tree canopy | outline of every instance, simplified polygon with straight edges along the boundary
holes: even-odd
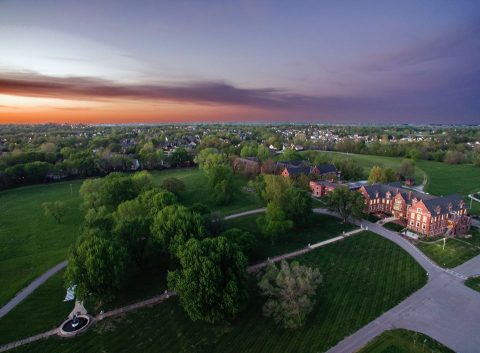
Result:
[[[322,278],[318,270],[303,266],[294,261],[290,264],[283,260],[278,267],[273,263],[269,265],[265,273],[258,284],[263,296],[267,297],[267,300],[263,307],[263,312],[265,316],[273,318],[275,322],[282,325],[286,328],[298,328],[304,324],[308,315],[312,310],[315,304],[314,298],[318,286],[321,282]]]
[[[247,260],[238,247],[223,237],[216,238],[192,239],[179,248],[178,255],[180,266],[178,270],[168,273],[168,286],[179,295],[181,304],[188,315],[193,321],[204,321],[212,323],[233,317],[244,308],[247,297],[247,274],[246,270]]]

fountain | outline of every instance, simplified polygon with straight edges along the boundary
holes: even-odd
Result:
[[[87,315],[81,315],[73,314],[73,317],[68,319],[61,325],[59,330],[59,334],[64,337],[73,336],[81,332],[86,329],[91,321],[91,318]]]

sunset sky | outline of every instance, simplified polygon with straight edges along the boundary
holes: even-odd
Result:
[[[399,122],[480,123],[480,1],[445,0],[359,1],[282,1],[176,0],[172,1],[74,0],[0,0],[0,123],[63,122],[103,123],[217,121],[310,121],[324,123]]]

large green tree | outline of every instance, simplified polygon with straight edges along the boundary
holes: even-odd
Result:
[[[108,301],[112,299],[119,289],[125,274],[128,255],[126,250],[116,238],[109,237],[98,229],[89,229],[85,233],[71,250],[68,259],[68,265],[65,274],[66,286],[77,285],[76,290],[77,298],[84,300],[89,298],[102,301]]]
[[[45,215],[54,219],[59,223],[62,223],[62,221],[67,212],[67,207],[64,201],[55,201],[53,202],[46,202],[42,203],[42,206],[44,210]]]
[[[158,212],[154,219],[151,229],[153,238],[167,251],[173,256],[176,256],[178,248],[191,238],[202,239],[205,235],[205,230],[202,217],[198,214],[181,205],[172,205],[164,208]]]
[[[143,260],[145,247],[151,235],[150,228],[153,220],[149,216],[148,211],[143,203],[142,204],[138,198],[137,199],[125,201],[119,205],[113,215],[114,223],[114,232],[125,246],[133,260],[140,266],[143,264]]]
[[[191,239],[179,249],[178,254],[180,262],[180,269],[168,273],[168,286],[179,295],[181,305],[193,321],[205,321],[211,323],[234,317],[244,307],[247,296],[247,274],[246,270],[247,262],[246,258],[236,245],[231,243],[225,237],[209,238],[201,240]]]
[[[329,210],[336,212],[341,216],[343,222],[346,222],[349,217],[353,217],[358,219],[362,217],[365,207],[365,200],[363,195],[359,192],[350,190],[346,187],[340,187],[329,193],[323,198]]]
[[[293,227],[293,221],[286,218],[285,214],[278,204],[274,202],[269,202],[265,214],[257,218],[257,223],[261,230],[264,235],[273,243],[281,235],[285,233]]]
[[[282,325],[286,328],[298,328],[304,324],[308,315],[312,310],[315,304],[314,298],[318,286],[321,282],[322,278],[318,270],[303,266],[296,262],[289,263],[282,261],[278,267],[273,263],[269,265],[265,273],[258,284],[263,296],[268,297],[262,309],[265,316],[273,318],[275,322]]]
[[[383,182],[383,175],[382,168],[378,166],[373,166],[369,174],[368,181],[369,185],[370,184],[380,183]]]

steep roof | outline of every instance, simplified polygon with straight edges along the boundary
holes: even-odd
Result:
[[[304,174],[308,175],[309,173],[310,175],[311,167],[305,166],[287,166],[286,168],[290,176],[294,176]]]
[[[423,203],[432,214],[436,214],[439,207],[440,214],[445,214],[450,212],[449,208],[451,204],[452,208],[452,211],[457,211],[461,209],[460,205],[463,203],[463,199],[460,195],[456,194],[446,196],[442,197],[438,197],[427,200],[423,200]],[[465,203],[464,206],[465,209]]]
[[[321,174],[336,173],[337,173],[337,168],[332,164],[321,164],[323,165],[318,165],[316,166]]]
[[[414,190],[402,188],[394,184],[374,184],[370,185],[365,185],[363,186],[370,198],[375,198],[378,191],[379,197],[385,198],[387,193],[389,191],[393,197],[399,193],[400,193],[404,199],[408,202],[415,198],[422,200],[432,199],[436,197],[434,196],[418,192]]]

